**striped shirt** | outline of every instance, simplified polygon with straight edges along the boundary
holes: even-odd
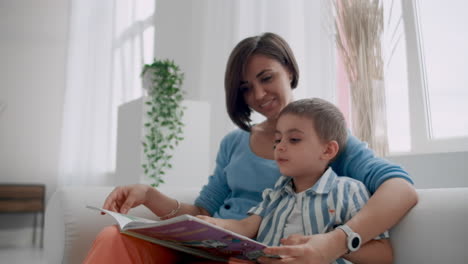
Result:
[[[362,182],[343,176],[338,177],[334,171],[330,167],[311,188],[307,189],[302,197],[302,220],[304,235],[310,235],[329,232],[333,230],[338,226],[344,224],[356,214],[365,204],[369,198],[369,193]],[[284,235],[284,230],[290,214],[296,202],[296,196],[294,191],[291,177],[281,176],[276,183],[273,189],[265,189],[262,195],[264,201],[249,210],[249,214],[254,214],[262,217],[262,221],[258,231],[257,240],[270,246],[278,246]],[[388,231],[374,239],[389,238]],[[351,263],[340,258],[336,263]]]

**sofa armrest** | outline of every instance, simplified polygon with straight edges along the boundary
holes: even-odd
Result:
[[[102,228],[116,223],[113,218],[106,215],[102,216],[98,212],[85,208],[86,204],[100,207],[109,193],[113,190],[113,187],[87,187],[66,187],[58,189],[52,196],[47,204],[45,216],[44,241],[44,252],[47,263],[82,263],[96,236]],[[172,188],[159,188],[162,192],[183,202],[188,203],[193,203],[200,190],[187,188],[182,189]],[[154,214],[144,206],[140,206],[131,210],[129,214],[146,218],[154,218]]]
[[[390,239],[394,250],[395,264],[418,263],[434,264],[445,263],[467,263],[468,257],[468,229],[465,225],[468,218],[468,188],[441,188],[439,189],[418,189],[419,201],[417,205],[390,231]]]

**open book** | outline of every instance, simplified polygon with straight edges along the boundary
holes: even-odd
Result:
[[[121,232],[153,243],[194,255],[216,261],[222,261],[227,262],[231,259],[251,261],[255,261],[259,257],[264,255],[263,250],[266,245],[241,235],[212,224],[190,215],[182,215],[166,220],[156,221],[118,213],[103,209],[91,206],[86,207],[103,212],[113,217],[117,222]],[[276,258],[279,256],[268,256]]]

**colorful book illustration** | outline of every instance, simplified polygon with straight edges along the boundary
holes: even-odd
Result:
[[[232,259],[243,260],[247,262],[254,261],[259,257],[264,255],[263,250],[267,246],[252,239],[222,228],[190,215],[181,215],[170,219],[158,221],[122,214],[91,206],[86,206],[88,208],[103,212],[113,217],[118,224],[122,233],[170,248],[201,257],[216,261],[222,261],[227,262]],[[277,258],[279,256],[267,256]]]

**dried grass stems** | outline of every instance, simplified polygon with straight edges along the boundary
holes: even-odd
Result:
[[[350,82],[367,78],[379,80],[383,79],[383,65],[381,40],[383,32],[383,9],[381,0],[335,0],[334,5],[336,13],[335,19],[336,37],[336,41],[339,50],[343,58],[345,66],[349,75]]]
[[[352,125],[354,134],[362,140],[368,142],[371,148],[379,155],[383,156],[388,153],[388,144],[386,124],[384,74],[384,64],[382,42],[384,27],[383,3],[379,0],[333,0],[335,15],[335,29],[336,43],[343,60],[351,85]]]

